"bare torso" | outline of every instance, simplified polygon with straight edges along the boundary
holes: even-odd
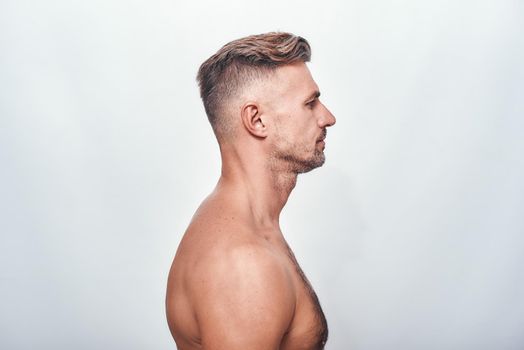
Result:
[[[319,303],[317,297],[278,228],[257,228],[244,218],[242,212],[226,207],[222,201],[210,199],[206,201],[196,213],[178,248],[169,276],[166,300],[168,323],[179,349],[183,350],[202,349],[202,332],[200,322],[206,316],[204,311],[197,309],[201,293],[199,271],[227,259],[229,253],[243,247],[248,247],[268,257],[284,271],[289,281],[281,292],[290,294],[293,299],[292,312],[279,344],[279,349],[286,350],[306,349],[311,350],[323,349],[328,333],[326,320]]]

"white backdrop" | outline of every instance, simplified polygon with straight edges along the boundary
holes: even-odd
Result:
[[[524,349],[524,29],[524,4],[521,0],[363,1],[241,1],[217,2],[162,0],[51,0],[47,1],[3,0],[0,9],[0,349],[174,349],[164,316],[165,280],[180,237],[199,202],[214,186],[219,174],[219,152],[200,102],[195,77],[199,64],[228,41],[251,34],[283,29],[306,37],[313,47],[312,72],[322,91],[322,99],[339,120],[328,133],[325,167],[302,176],[282,216],[284,232],[319,295],[331,329],[327,349],[382,350],[482,349],[515,350]]]

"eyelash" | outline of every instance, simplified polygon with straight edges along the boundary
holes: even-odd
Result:
[[[311,108],[312,109],[317,100],[313,100],[305,104],[309,107],[307,108]]]

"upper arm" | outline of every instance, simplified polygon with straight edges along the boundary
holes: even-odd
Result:
[[[282,339],[289,326],[294,313],[295,299],[290,278],[284,267],[270,251],[254,246],[243,246],[222,254],[214,261],[205,262],[196,270],[195,283],[195,308],[201,336],[203,349],[215,350],[222,349],[232,350],[237,349],[278,349]]]

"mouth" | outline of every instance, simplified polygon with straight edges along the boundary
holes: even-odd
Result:
[[[325,139],[327,135],[327,131],[328,130],[324,129],[321,135],[317,140],[317,143],[324,142]]]

